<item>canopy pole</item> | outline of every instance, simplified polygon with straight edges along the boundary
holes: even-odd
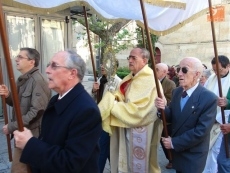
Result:
[[[145,37],[144,28],[141,27],[142,36],[142,40],[143,42],[144,48],[146,48]]]
[[[87,31],[88,41],[90,52],[92,65],[94,77],[94,81],[97,82],[97,78],[96,74],[95,65],[94,61],[92,48],[91,41],[90,37],[89,28],[88,22],[86,9],[84,5],[83,7],[84,16],[85,20],[85,23]],[[99,89],[97,92],[97,101],[99,104]]]
[[[14,75],[10,57],[8,39],[7,41],[7,36],[6,27],[4,21],[2,5],[1,0],[0,1],[0,34],[4,53],[6,64],[8,74],[10,85],[12,96],[12,97],[14,108],[15,113],[18,126],[18,130],[22,132],[23,131],[24,131],[22,118],[19,101]],[[30,168],[27,164],[27,169],[29,173],[31,172]]]
[[[8,123],[8,117],[7,108],[6,104],[5,97],[4,95],[1,96],[2,102],[3,112],[5,125],[9,124]],[[9,161],[12,162],[12,152],[10,139],[10,135],[8,134],[6,134],[7,143],[8,153]],[[0,59],[0,85],[3,85],[4,84],[3,79],[3,75],[2,68],[1,57]]]
[[[144,21],[145,28],[147,39],[149,46],[150,55],[152,62],[152,67],[154,75],[158,97],[162,98],[162,97],[160,90],[159,83],[156,73],[157,75],[156,71],[154,55],[153,51],[152,44],[150,37],[150,34],[147,21],[145,9],[144,5],[143,0],[140,0],[140,1],[142,12],[143,17]],[[160,109],[162,121],[163,121],[163,126],[164,130],[163,131],[166,138],[168,137],[168,133],[166,120],[165,116],[164,111],[163,109]],[[172,155],[170,149],[167,149],[168,154],[168,158],[171,162],[172,158]]]
[[[222,90],[221,82],[220,78],[219,65],[218,55],[216,41],[215,31],[213,15],[212,7],[212,3],[211,0],[207,0],[209,1],[209,9],[211,22],[211,26],[212,32],[213,42],[215,57],[217,78],[218,82],[219,93],[219,97],[223,97]],[[228,134],[224,134],[224,141],[225,145],[226,157],[229,158],[229,154],[228,141]],[[225,124],[226,124],[225,118],[224,107],[221,107],[222,123]]]
[[[12,94],[12,98],[16,117],[17,117],[18,129],[19,131],[23,131],[23,125],[21,112],[19,104],[19,100],[16,87],[15,80],[13,72],[13,70],[11,62],[9,50],[9,46],[7,38],[7,34],[5,25],[4,21],[2,5],[0,5],[0,32],[1,36],[2,44],[3,47],[6,64],[9,80]]]

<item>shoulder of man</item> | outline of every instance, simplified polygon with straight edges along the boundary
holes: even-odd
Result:
[[[215,93],[214,93],[208,89],[200,85],[199,84],[197,88],[199,91],[199,95],[202,100],[206,100],[207,102],[207,100],[212,101],[213,100],[217,100],[218,97],[217,97]]]
[[[165,78],[163,82],[164,83],[168,85],[173,86],[175,89],[176,86],[174,81],[171,80],[166,77]],[[175,86],[175,87],[174,87],[174,86]]]
[[[36,81],[43,80],[41,81],[47,82],[44,76],[43,77],[43,73],[42,75],[39,71],[35,71],[35,72],[31,74],[31,78],[32,78]]]

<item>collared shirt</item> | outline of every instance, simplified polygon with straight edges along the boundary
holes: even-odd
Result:
[[[190,97],[196,88],[198,87],[199,83],[198,83],[191,88],[187,90],[186,91],[188,96]]]
[[[58,100],[62,99],[65,95],[73,89],[73,87],[71,88],[61,96],[60,93],[58,99]]]

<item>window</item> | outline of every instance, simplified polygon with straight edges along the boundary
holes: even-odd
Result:
[[[45,71],[46,65],[50,60],[54,54],[55,53],[59,51],[64,50],[64,22],[56,20],[54,20],[42,19],[41,38],[41,45],[43,61],[42,62],[43,74]]]

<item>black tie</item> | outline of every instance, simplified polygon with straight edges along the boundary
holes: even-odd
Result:
[[[185,98],[187,96],[187,92],[185,91],[184,90],[181,96],[183,98]]]

